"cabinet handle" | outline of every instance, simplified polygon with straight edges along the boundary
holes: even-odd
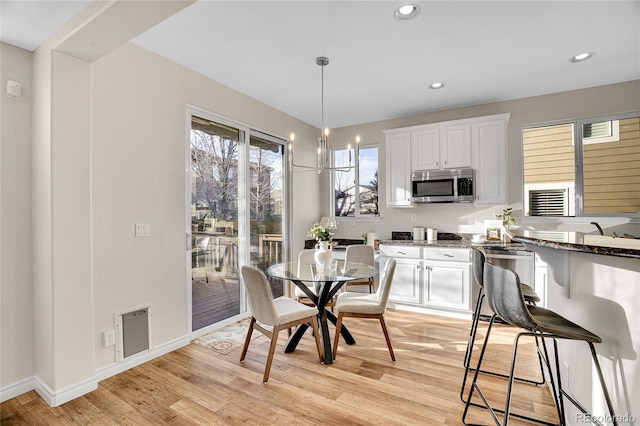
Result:
[[[404,252],[398,251],[399,254],[406,255],[406,252]]]
[[[452,258],[455,256],[445,253],[444,256],[447,257]]]

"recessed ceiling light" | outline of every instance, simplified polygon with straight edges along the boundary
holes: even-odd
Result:
[[[569,59],[569,62],[575,63],[584,61],[589,59],[593,57],[595,54],[594,52],[583,52],[585,53],[581,53],[574,56]]]
[[[432,89],[439,89],[444,87],[445,85],[445,83],[441,82],[435,82],[431,84],[430,84],[429,88]]]
[[[399,21],[408,21],[413,19],[417,17],[420,13],[420,9],[418,5],[412,4],[406,4],[397,8],[394,13],[394,18]]]

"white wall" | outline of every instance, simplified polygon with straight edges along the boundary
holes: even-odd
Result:
[[[92,64],[92,195],[93,247],[96,368],[102,368],[114,362],[114,349],[99,347],[99,333],[113,328],[114,313],[150,304],[153,312],[152,329],[155,347],[188,335],[187,314],[188,267],[185,252],[185,149],[186,109],[189,104],[282,137],[293,131],[303,140],[314,140],[315,129],[198,74],[187,70],[133,44],[126,44]],[[294,250],[300,249],[306,228],[316,219],[318,210],[317,174],[295,174]],[[151,224],[151,236],[144,238],[134,238],[134,224],[139,222]]]
[[[21,387],[21,381],[31,376],[34,370],[32,289],[31,230],[31,138],[32,84],[32,53],[0,42],[0,76],[2,92],[0,96],[1,125],[0,130],[0,184],[1,188],[0,211],[0,386],[11,384]],[[14,80],[22,85],[22,100],[9,99],[5,96],[6,80]],[[18,388],[17,393],[24,392]]]
[[[387,208],[384,203],[385,185],[385,146],[383,130],[422,124],[504,113],[511,113],[507,131],[508,167],[508,204],[513,206],[515,215],[520,216],[522,212],[522,161],[521,130],[523,125],[634,111],[640,111],[640,80],[630,82],[522,99],[461,108],[369,123],[332,130],[333,144],[346,144],[354,139],[356,134],[360,135],[364,144],[379,142],[379,158],[380,212],[383,219],[379,222],[356,222],[355,226],[341,225],[337,236],[345,238],[359,238],[363,232],[377,231],[381,239],[391,239],[391,231],[410,231],[413,225],[433,226],[443,232],[480,232],[484,230],[483,219],[493,219],[493,213],[500,213],[504,206],[489,206],[475,207],[471,204],[420,204],[410,208]],[[590,232],[595,231],[589,220],[570,220],[547,223],[538,223],[528,219],[526,223],[533,226],[554,229],[570,229]],[[322,181],[322,193],[325,198],[321,207],[325,216],[329,213],[329,199],[328,178]],[[603,228],[625,223],[619,219],[603,219]],[[638,224],[625,228],[638,234]],[[411,222],[411,214],[417,214],[417,222]]]

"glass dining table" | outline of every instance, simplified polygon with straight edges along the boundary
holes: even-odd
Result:
[[[313,265],[311,273],[304,271],[299,271],[298,262],[289,262],[272,265],[265,271],[270,277],[285,280],[289,280],[302,290],[308,298],[312,301],[319,311],[317,317],[323,348],[323,363],[328,364],[333,364],[333,357],[331,341],[328,325],[329,321],[335,325],[338,318],[331,311],[327,309],[327,305],[346,282],[351,281],[362,281],[375,276],[377,270],[374,266],[358,263],[348,263],[343,269],[329,275],[317,274]],[[293,352],[305,332],[309,328],[309,324],[301,324],[295,330],[290,337],[285,349],[286,353]],[[343,324],[341,334],[347,344],[354,344],[355,340]]]

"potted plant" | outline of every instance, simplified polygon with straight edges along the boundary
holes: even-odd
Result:
[[[308,232],[308,236],[313,237],[317,242],[314,256],[318,270],[325,275],[328,275],[333,257],[333,253],[330,244],[334,236],[335,226],[333,222],[329,222],[326,226],[322,226],[321,224],[316,222]]]
[[[512,209],[510,206],[509,208],[503,209],[503,213],[501,214],[496,214],[496,219],[502,220],[502,224],[505,229],[508,230],[511,224],[516,224],[517,222],[516,218],[512,216]]]

